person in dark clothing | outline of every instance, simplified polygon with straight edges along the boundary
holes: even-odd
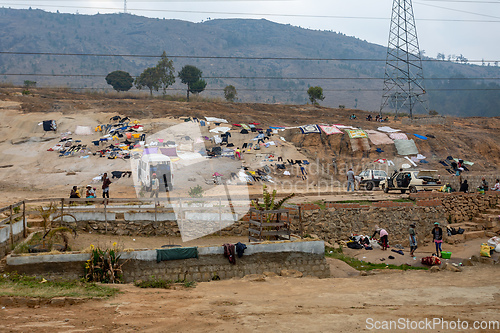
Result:
[[[415,229],[416,225],[415,223],[411,223],[409,229],[410,250],[410,256],[414,257],[414,252],[417,248],[417,244],[416,233]]]
[[[468,193],[469,191],[469,186],[467,180],[463,180],[465,181],[461,184],[460,189],[459,191],[464,193]]]
[[[443,241],[443,231],[438,222],[435,222],[434,225],[435,226],[431,233],[433,237],[433,242],[435,243],[436,249],[436,255],[439,257],[442,251],[441,245]]]
[[[109,200],[109,187],[111,183],[107,175],[107,173],[104,173],[102,178],[103,182],[102,188],[103,192],[103,198],[106,198],[106,196]]]

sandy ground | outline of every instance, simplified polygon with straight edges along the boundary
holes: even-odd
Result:
[[[2,332],[228,332],[351,332],[369,331],[376,322],[406,320],[415,322],[429,320],[468,321],[471,328],[474,321],[499,320],[500,276],[496,267],[483,266],[465,269],[462,273],[445,272],[431,273],[427,271],[406,271],[377,272],[373,275],[323,279],[269,277],[260,282],[242,279],[200,283],[193,289],[164,290],[154,289],[140,289],[130,285],[118,286],[124,292],[109,300],[88,302],[63,308],[43,307],[33,309],[10,307],[0,309],[0,327]],[[451,332],[439,325],[430,330],[416,329],[412,330],[404,329],[399,331],[440,332]],[[493,332],[499,330],[481,330],[485,332]]]
[[[499,320],[500,278],[497,266],[482,265],[464,268],[462,273],[417,271],[379,271],[364,277],[343,262],[328,259],[333,277],[328,279],[267,277],[262,283],[248,278],[197,284],[195,289],[147,290],[120,284],[123,293],[109,300],[92,301],[63,308],[43,307],[33,309],[10,307],[0,308],[0,332],[227,332],[237,330],[241,332],[357,332],[367,330],[366,320],[422,320],[436,318],[449,320],[492,320]],[[80,157],[59,158],[57,153],[46,151],[60,140],[62,132],[73,131],[77,125],[94,126],[118,114],[141,120],[150,133],[178,123],[180,116],[202,117],[207,115],[226,118],[231,122],[262,122],[264,126],[275,125],[295,126],[311,123],[338,123],[375,129],[379,124],[363,121],[368,112],[356,110],[359,121],[347,120],[351,110],[336,110],[317,107],[244,104],[166,102],[158,100],[118,100],[67,93],[53,92],[44,96],[17,97],[5,89],[0,100],[0,206],[20,200],[33,198],[68,197],[71,185],[86,186],[98,173],[130,169],[130,161]],[[403,126],[400,121],[388,124],[406,132],[435,135],[436,139],[418,143],[419,152],[429,157],[430,167],[443,169],[436,163],[450,154],[476,161],[475,174],[498,178],[500,118],[450,118],[447,125],[418,126],[411,125]],[[296,131],[278,146],[259,151],[244,152],[243,166],[258,168],[273,161],[259,154],[266,153],[285,158],[317,160],[332,170],[332,157],[336,157],[339,170],[351,165],[359,168],[367,166],[378,158],[396,158],[395,148],[386,146],[384,155],[372,152],[352,152],[347,142],[336,136],[301,135]],[[301,202],[398,198],[400,194],[386,195],[380,191],[336,194],[342,187],[332,187],[328,194],[318,188],[319,179],[308,174],[308,182],[300,182],[296,167],[290,177],[274,174],[279,193],[287,192],[287,184],[292,183],[290,190],[298,194],[291,202]],[[195,242],[182,244],[178,238],[164,238],[104,236],[97,241],[106,244],[116,241],[125,248],[150,248],[173,244],[182,245],[220,245],[225,242],[246,241],[246,237],[206,237]],[[345,252],[364,260],[379,263],[383,257],[386,263],[418,265],[420,257],[434,252],[428,244],[416,250],[417,260],[395,254],[392,261],[381,250]],[[452,246],[444,244],[444,249],[453,251],[451,262],[460,262],[478,252],[478,245],[483,239]],[[135,197],[136,190],[131,179],[121,178],[111,184],[111,196],[117,198]],[[57,119],[59,127],[58,134],[46,133],[36,124],[49,119]],[[75,242],[75,247],[84,248],[97,240],[91,235],[82,234]],[[250,195],[259,195],[262,190],[261,183],[248,187]],[[209,171],[199,167],[199,180],[205,180]],[[98,138],[97,133],[81,139],[87,143]],[[243,138],[235,135],[235,145],[243,144]],[[431,331],[450,332],[440,326]],[[211,187],[209,191],[218,192],[218,187]]]

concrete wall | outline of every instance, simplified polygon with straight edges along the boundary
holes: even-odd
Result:
[[[294,269],[300,271],[306,276],[314,276],[322,278],[330,276],[329,268],[324,256],[324,241],[306,241],[304,242],[281,242],[266,244],[247,244],[247,249],[242,258],[237,258],[235,265],[229,263],[223,255],[223,247],[205,247],[199,248],[199,259],[191,259],[156,262],[156,250],[138,251],[123,253],[122,257],[125,261],[123,268],[123,280],[128,283],[137,280],[148,280],[153,276],[158,279],[196,281],[210,281],[215,275],[222,279],[228,279],[234,277],[242,277],[249,274],[261,274],[266,271],[278,273],[285,269]],[[41,276],[48,278],[77,279],[84,275],[84,262],[89,259],[90,254],[76,253],[72,254],[15,256],[7,256],[6,271],[15,271],[26,274]]]
[[[11,230],[10,225],[2,225],[0,228],[0,258],[3,258],[6,254],[12,250],[11,237]],[[14,245],[23,238],[23,221],[22,220],[12,224],[12,233]]]

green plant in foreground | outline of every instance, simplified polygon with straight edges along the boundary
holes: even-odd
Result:
[[[203,192],[204,192],[203,188],[199,185],[195,186],[197,187],[190,187],[189,196],[193,198],[199,198],[203,197]]]
[[[368,271],[376,269],[387,269],[410,270],[429,270],[425,267],[415,267],[404,264],[402,265],[396,265],[381,263],[376,263],[376,264],[359,260],[359,259],[347,256],[343,252],[342,247],[336,249],[327,247],[325,250],[325,256],[337,259],[343,261],[352,267],[358,270],[363,271]]]
[[[152,279],[150,280],[143,281],[137,280],[139,281],[134,281],[134,285],[137,287],[142,288],[154,288],[169,289],[171,288],[173,284],[181,284],[186,288],[192,288],[196,286],[196,281],[178,280],[174,282],[170,280],[159,279],[152,277]]]
[[[140,288],[157,288],[170,289],[173,283],[171,280],[155,279],[151,280],[141,281],[134,281],[134,285]]]
[[[123,274],[122,267],[125,262],[119,263],[120,256],[116,241],[110,249],[102,249],[91,245],[91,255],[89,260],[85,264],[85,280],[89,282],[115,283],[119,283]]]

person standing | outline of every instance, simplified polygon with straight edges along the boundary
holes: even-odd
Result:
[[[153,196],[153,195],[157,198],[158,198],[159,192],[159,181],[157,177],[156,173],[153,173],[152,175],[151,184],[151,188],[152,190],[150,198],[154,197]]]
[[[353,171],[350,167],[347,173],[347,192],[349,192],[349,190],[352,186],[352,190],[354,193],[355,189],[355,176]]]
[[[388,246],[388,233],[385,229],[379,228],[377,225],[374,233],[371,238],[374,238],[378,232],[379,236],[380,234],[380,243],[381,241],[382,250],[387,250]]]
[[[102,178],[103,182],[102,188],[103,192],[103,198],[106,198],[106,196],[109,200],[109,187],[112,182],[109,179],[107,175],[107,173],[104,173]]]
[[[438,222],[435,222],[434,224],[434,228],[431,233],[433,237],[433,241],[435,244],[436,250],[436,254],[439,258],[442,251],[442,247],[441,245],[443,241],[443,231]]]
[[[239,147],[237,147],[237,149],[235,151],[236,156],[240,161],[241,159],[241,151]]]
[[[414,253],[414,252],[417,248],[417,241],[415,227],[416,227],[415,223],[411,223],[410,226],[409,230],[410,246],[410,255],[415,258]]]

